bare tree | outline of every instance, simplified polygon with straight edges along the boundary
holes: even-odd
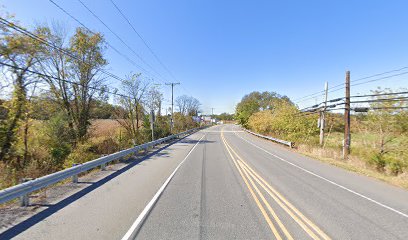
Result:
[[[189,115],[191,116],[196,115],[199,110],[201,104],[200,103],[196,98],[190,96],[184,95],[177,97],[175,101],[175,104],[179,112],[183,115]]]
[[[139,137],[139,129],[141,125],[141,120],[143,116],[144,112],[144,104],[149,84],[148,82],[144,81],[140,78],[140,74],[131,74],[126,80],[122,82],[122,90],[124,93],[124,97],[120,97],[119,102],[123,109],[118,109],[116,113],[116,117],[118,122],[127,132],[130,137],[135,140]]]
[[[161,114],[161,107],[163,99],[163,94],[154,86],[152,86],[148,91],[148,92],[146,95],[146,104],[150,110],[156,112],[157,110],[157,115],[160,116]]]

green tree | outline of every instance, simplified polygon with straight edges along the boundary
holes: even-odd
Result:
[[[406,158],[406,145],[396,142],[399,138],[408,132],[407,121],[408,123],[407,111],[405,111],[400,107],[407,107],[407,102],[402,99],[398,99],[399,95],[387,95],[385,96],[376,96],[372,98],[373,102],[369,105],[374,110],[369,112],[367,116],[367,126],[370,132],[379,135],[375,151],[370,160],[370,162],[374,164],[378,170],[383,171],[387,164],[389,164],[393,173],[397,174],[402,171],[402,168],[404,164],[401,160],[405,155]],[[373,94],[380,94],[385,93],[390,94],[394,91],[390,89],[379,89],[373,92]]]
[[[289,104],[294,105],[293,104],[288,97],[280,95],[274,92],[259,92],[256,91],[244,96],[241,101],[241,102],[237,104],[236,108],[235,117],[239,124],[243,125],[245,127],[249,126],[247,124],[249,119],[251,115],[257,112],[265,110],[273,110],[277,104],[281,102],[285,102]]]
[[[317,134],[318,130],[315,125],[316,120],[312,115],[307,116],[299,114],[299,110],[292,104],[283,100],[282,102],[276,104],[272,110],[266,110],[258,112],[254,114],[249,118],[248,125],[251,129],[257,132],[269,135],[286,140],[300,142],[305,141],[309,137]]]
[[[0,159],[4,159],[11,154],[12,146],[17,140],[18,130],[26,116],[27,106],[27,91],[32,84],[39,80],[28,71],[38,64],[39,57],[44,51],[43,46],[37,41],[23,34],[14,32],[10,32],[8,28],[4,27],[0,29],[1,33],[0,44],[0,60],[12,66],[6,70],[11,74],[7,75],[11,78],[13,92],[11,101],[8,102],[7,109],[7,119],[1,122],[0,133]],[[39,36],[44,36],[46,29],[38,26],[34,31],[35,34]]]
[[[92,109],[97,103],[96,101],[105,98],[105,87],[101,71],[107,65],[107,61],[103,55],[105,48],[103,36],[99,33],[93,33],[83,28],[77,28],[74,35],[71,38],[68,45],[65,40],[65,30],[61,25],[55,24],[47,33],[47,39],[60,49],[65,49],[71,53],[69,55],[53,47],[47,47],[47,53],[41,61],[41,67],[42,71],[55,78],[43,76],[44,80],[49,84],[50,90],[57,102],[66,113],[67,117],[68,125],[75,134],[75,138],[76,142],[85,140],[90,124]]]

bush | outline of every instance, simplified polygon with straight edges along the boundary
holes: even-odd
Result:
[[[77,145],[75,149],[69,154],[65,161],[64,166],[66,168],[72,167],[73,163],[74,164],[84,163],[95,159],[99,157],[101,155],[96,154],[96,149],[95,147],[92,143],[88,142],[84,142],[86,143],[81,143]]]
[[[248,124],[249,128],[257,132],[264,134],[271,135],[275,137],[290,141],[301,142],[309,141],[309,137],[318,134],[318,129],[316,125],[315,119],[311,116],[305,116],[300,114],[297,108],[293,105],[285,102],[281,102],[280,104],[276,104],[274,110],[266,110],[253,114],[249,119]]]
[[[391,160],[388,165],[388,168],[391,174],[393,175],[397,175],[403,172],[403,168],[404,166],[403,162],[402,162],[398,160]]]
[[[383,154],[376,153],[372,155],[368,162],[375,167],[377,171],[384,172],[386,164],[386,161]]]

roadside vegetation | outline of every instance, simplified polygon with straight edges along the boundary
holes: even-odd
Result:
[[[13,30],[13,26],[20,26],[9,14],[0,14],[12,24],[7,25],[1,24],[0,30],[0,189],[16,184],[23,178],[35,178],[70,167],[75,163],[83,163],[108,154],[152,140],[151,127],[149,117],[151,112],[155,113],[154,133],[155,139],[171,135],[170,114],[162,115],[163,95],[151,81],[141,74],[129,72],[121,82],[108,75],[109,63],[105,53],[107,45],[102,34],[79,27],[69,37],[64,26],[56,23],[39,25],[29,31],[51,44],[46,44],[21,32]],[[176,105],[179,109],[174,115],[174,133],[200,126],[193,118],[199,110],[200,102],[192,96],[176,97]],[[120,86],[118,89],[110,87],[113,83]]]
[[[319,114],[301,113],[297,106],[286,97],[272,92],[253,92],[243,97],[241,101],[237,106],[235,117],[239,124],[255,132],[294,142],[296,147],[297,151],[335,165],[381,179],[403,187],[408,188],[408,111],[403,109],[408,104],[403,100],[398,100],[398,96],[392,95],[391,89],[376,89],[372,94],[391,94],[385,96],[372,96],[369,105],[370,110],[366,113],[352,113],[351,118],[351,152],[347,162],[342,159],[342,151],[344,132],[344,115],[340,113],[326,113],[325,141],[323,146],[319,146],[319,129],[317,125]]]

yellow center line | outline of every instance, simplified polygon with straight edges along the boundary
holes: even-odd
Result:
[[[249,173],[262,188],[278,203],[278,205],[282,207],[288,214],[291,217],[308,233],[313,239],[321,239],[313,233],[303,222],[286,207],[280,200],[276,198],[276,196],[271,193],[255,176],[253,173],[251,173],[249,169],[244,165],[243,164],[243,168],[247,171],[249,172]]]
[[[264,208],[261,204],[259,200],[253,190],[250,186],[247,179],[246,179],[238,165],[234,157],[227,146],[225,141],[223,138],[223,133],[221,133],[222,139],[226,147],[226,148],[232,159],[234,164],[238,170],[245,183],[257,205],[265,219],[268,225],[275,236],[277,240],[282,240],[282,238],[269,217]]]
[[[331,238],[326,234],[316,225],[310,220],[306,217],[295,207],[285,198],[276,190],[271,186],[250,167],[247,163],[243,162],[244,165],[248,168],[250,172],[255,175],[255,179],[257,178],[263,183],[257,182],[261,185],[263,185],[263,187],[274,200],[280,205],[284,208],[279,202],[282,203],[280,201],[273,196],[272,191],[281,200],[294,212],[305,222],[319,234],[323,239],[330,240]],[[265,188],[265,184],[266,186],[268,188]],[[289,209],[287,212],[289,213]],[[295,220],[295,221],[299,223],[299,222]]]
[[[242,162],[241,164],[238,160],[238,163],[246,176],[249,180],[256,191],[261,198],[264,203],[267,207],[267,208],[270,212],[282,230],[287,238],[288,239],[293,240],[293,238],[288,231],[279,218],[268,202],[248,174],[248,173],[242,166]]]
[[[290,215],[294,221],[298,223],[307,234],[314,239],[321,239],[305,224],[307,224],[319,235],[324,239],[328,240],[331,238],[326,234],[322,230],[306,217],[297,209],[285,198],[276,190],[272,187],[244,161],[228,143],[224,137],[222,132],[221,135],[225,144],[229,147],[228,151],[232,151],[236,156],[239,160],[239,163],[244,172],[247,172],[282,208],[286,212]],[[248,176],[248,177],[252,183],[252,179]]]

